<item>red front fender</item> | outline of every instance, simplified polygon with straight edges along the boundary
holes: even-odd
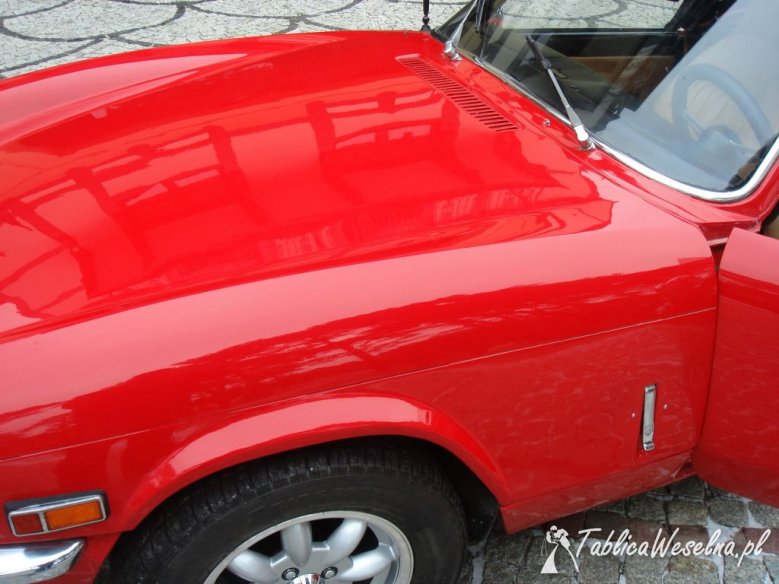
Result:
[[[206,476],[240,463],[308,446],[357,437],[391,435],[411,437],[437,444],[452,453],[472,470],[501,502],[506,500],[508,489],[492,458],[472,436],[445,414],[426,405],[395,396],[339,394],[320,397],[314,400],[292,402],[280,407],[240,412],[236,415],[203,428],[136,481],[118,514],[123,528],[132,528],[155,507],[177,491]]]
[[[508,500],[507,484],[492,458],[472,436],[445,414],[424,404],[395,396],[342,392],[237,412],[228,417],[210,418],[197,422],[161,428],[5,461],[0,466],[3,476],[7,477],[8,500],[13,500],[90,490],[104,490],[108,496],[111,515],[106,522],[68,531],[67,537],[90,536],[132,530],[157,506],[180,490],[204,477],[240,463],[303,447],[352,438],[387,435],[412,437],[433,443],[449,451],[471,469],[503,504]],[[0,542],[17,541],[4,524],[0,529]]]

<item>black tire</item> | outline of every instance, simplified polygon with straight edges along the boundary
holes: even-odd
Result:
[[[435,460],[416,449],[348,444],[333,447],[312,449],[234,468],[196,484],[160,508],[135,531],[123,538],[111,560],[110,579],[117,584],[202,584],[231,553],[253,537],[293,519],[324,512],[345,512],[374,516],[397,528],[405,537],[414,557],[411,584],[451,584],[459,575],[465,543],[464,519],[459,499]],[[218,584],[246,581],[219,568]],[[266,536],[259,545],[268,545],[272,536]]]

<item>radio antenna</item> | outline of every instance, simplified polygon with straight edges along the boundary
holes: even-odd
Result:
[[[421,29],[422,32],[431,33],[431,28],[429,25],[429,4],[430,4],[429,0],[423,0],[423,25]]]

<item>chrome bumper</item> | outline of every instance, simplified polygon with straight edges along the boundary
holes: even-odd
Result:
[[[47,543],[33,543],[25,545],[5,546],[0,546],[0,584],[27,584],[47,581],[65,574],[71,567],[84,545],[83,540],[64,541]]]

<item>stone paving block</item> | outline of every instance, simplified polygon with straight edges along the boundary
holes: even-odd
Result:
[[[707,530],[710,536],[710,540],[714,542],[715,544],[720,543],[724,544],[735,540],[735,538],[742,535],[740,529],[731,527],[715,525],[712,523],[708,526]]]
[[[773,582],[779,582],[779,556],[771,555],[763,555],[763,561],[770,576]]]
[[[690,525],[674,526],[672,525],[669,530],[669,534],[674,535],[674,541],[679,542],[683,545],[689,542],[693,542],[706,544],[710,538],[708,531],[705,527],[698,525]]]
[[[485,581],[485,584],[505,584],[508,582],[515,582],[518,584],[571,584],[571,577],[567,575],[555,575],[535,573],[531,573],[529,574],[523,574],[520,579],[512,580],[498,580],[490,582]]]
[[[340,28],[371,29],[386,29],[417,30],[421,25],[422,12],[421,7],[421,2],[387,2],[383,0],[365,0],[337,13],[327,13],[312,17],[308,20],[314,23]],[[440,10],[430,10],[431,26],[441,25],[455,11],[443,6]]]
[[[658,498],[664,500],[671,498],[669,487],[660,487],[662,488],[655,489],[648,491],[645,495],[652,497]]]
[[[715,498],[710,500],[708,504],[710,516],[713,521],[721,525],[735,527],[739,527],[747,524],[747,506],[741,501],[733,499],[719,498]]]
[[[673,484],[669,486],[669,490],[670,494],[681,497],[697,499],[703,499],[705,495],[705,490],[703,481],[696,477],[692,477]]]
[[[108,39],[108,40],[88,44],[85,48],[61,57],[52,58],[45,61],[45,67],[51,67],[69,63],[74,61],[120,53],[141,49],[141,47]],[[31,64],[26,66],[16,67],[11,70],[14,75],[35,71],[42,67],[38,64]]]
[[[421,24],[421,3],[417,0],[284,0],[277,2],[258,0],[0,0],[0,17],[6,16],[5,24],[16,36],[0,31],[0,71],[4,77],[90,57],[133,50],[139,47],[186,43],[196,41],[289,32],[322,32],[336,29],[355,28],[417,30]],[[431,5],[431,24],[442,24],[465,0],[444,0]]]
[[[658,584],[662,582],[662,577],[668,565],[668,558],[664,557],[652,557],[634,555],[626,557],[623,569],[627,582],[631,584]]]
[[[638,518],[643,520],[661,523],[666,521],[665,503],[655,498],[647,496],[637,496],[627,500],[627,516],[633,518]]]
[[[726,557],[724,560],[724,582],[728,584],[754,584],[762,582],[766,569],[762,559],[743,558],[739,566],[738,558]]]
[[[184,15],[164,27],[150,27],[128,33],[122,34],[120,38],[157,45],[183,43],[226,38],[265,35],[275,33],[288,32],[292,27],[290,20],[285,18],[254,18],[243,16],[235,16],[212,13],[194,10],[187,10]]]
[[[707,525],[708,510],[706,506],[703,502],[680,500],[678,501],[667,502],[668,518],[669,525]]]
[[[120,32],[165,24],[176,16],[177,10],[176,5],[144,5],[116,2],[70,2],[52,9],[5,19],[4,24],[7,29],[18,34],[39,39],[59,39],[66,40],[93,39]]]
[[[742,530],[738,530],[731,538],[735,545],[735,551],[740,553],[744,550],[746,543],[746,538]]]
[[[213,0],[198,6],[198,9],[209,12],[240,16],[275,17],[282,15],[290,17],[313,16],[321,14],[339,11],[347,8],[354,2],[350,0],[318,0],[314,1],[308,0],[282,0],[271,2],[267,1],[255,2],[248,2],[244,0]]]
[[[779,553],[779,530],[771,530],[768,538],[762,546],[762,551],[770,553]],[[764,528],[744,528],[741,530],[746,541],[750,541],[756,544],[763,538],[766,531]]]
[[[639,545],[645,541],[651,545],[657,540],[659,532],[661,538],[667,538],[669,533],[666,527],[655,522],[631,518],[628,521],[628,528],[633,542]]]
[[[733,498],[739,498],[739,496],[729,492],[707,484],[708,495],[712,497]]]
[[[16,16],[43,11],[43,10],[54,7],[62,3],[62,0],[0,0],[0,17]]]
[[[598,511],[590,511],[586,513],[585,526],[588,529],[600,529],[600,531],[591,533],[589,538],[606,539],[611,531],[615,534],[611,539],[616,539],[622,531],[628,528],[628,519],[624,516],[613,513]]]
[[[516,566],[509,565],[499,561],[496,561],[485,564],[482,582],[485,584],[520,584],[519,572]],[[564,578],[568,578],[566,575]]]
[[[766,530],[765,528],[743,528],[734,534],[732,539],[735,545],[735,550],[740,553],[746,549],[747,541],[751,541],[753,545],[757,545],[761,540]],[[762,553],[771,553],[775,554],[779,553],[779,534],[772,531],[769,535],[767,540],[761,546]]]
[[[484,552],[485,561],[489,563],[494,562],[502,562],[512,565],[519,565],[523,564],[527,555],[530,544],[533,538],[530,531],[521,532],[516,534],[509,535],[499,530],[494,530],[487,542]]]
[[[762,526],[770,528],[775,528],[779,529],[779,509],[753,501],[750,501],[748,505],[751,513],[755,520],[759,522]]]
[[[618,559],[612,555],[604,556],[592,556],[583,549],[579,562],[579,567],[578,584],[618,584],[620,576],[620,563]]]
[[[2,45],[2,52],[0,56],[0,69],[7,70],[60,57],[73,61],[79,58],[73,53],[90,45],[91,41],[79,41],[55,43],[45,41],[22,39],[6,35],[0,38]]]
[[[197,4],[208,0],[114,0],[116,1],[137,3],[140,4],[178,4],[182,5],[187,4]]]
[[[691,557],[675,556],[668,561],[668,572],[663,581],[664,584],[720,584],[717,566],[714,562],[707,559]]]
[[[301,20],[294,23],[294,28],[289,32],[296,33],[319,32],[325,32],[332,31],[334,28],[309,23],[304,20]]]

